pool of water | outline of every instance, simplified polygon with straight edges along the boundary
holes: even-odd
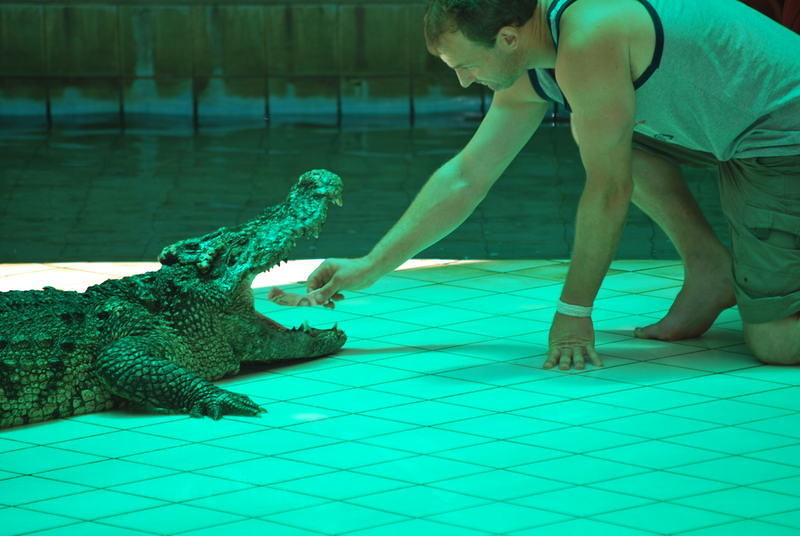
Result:
[[[263,207],[280,201],[300,174],[311,168],[326,168],[343,176],[345,207],[332,209],[320,239],[298,244],[293,258],[363,255],[386,232],[402,213],[431,173],[466,144],[477,123],[410,127],[353,125],[342,128],[295,125],[195,131],[165,128],[132,131],[84,129],[63,130],[47,133],[8,129],[0,133],[0,261],[5,262],[120,261],[153,260],[163,246],[183,238],[202,235],[218,227],[236,225],[260,213]],[[575,212],[585,176],[567,126],[541,128],[472,216],[453,234],[420,254],[425,257],[463,259],[564,258],[570,255]],[[645,215],[632,208],[618,258],[676,258],[676,252],[664,235]],[[716,179],[706,172],[692,170],[686,178],[715,229],[725,241],[727,232],[719,207]]]

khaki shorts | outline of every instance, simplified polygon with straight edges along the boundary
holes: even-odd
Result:
[[[659,156],[679,165],[717,169],[722,208],[728,222],[731,234],[733,265],[737,301],[743,320],[747,323],[764,323],[782,319],[800,312],[800,155],[741,159],[720,162],[712,155],[656,140],[636,133],[634,137],[634,148]]]

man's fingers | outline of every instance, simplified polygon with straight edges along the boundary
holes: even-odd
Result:
[[[548,356],[542,368],[549,369],[553,367],[558,363],[560,355],[560,349],[557,347],[551,347],[548,353]]]
[[[585,365],[584,348],[582,347],[578,347],[574,349],[573,356],[573,361],[575,369],[580,370],[585,369]]]
[[[593,346],[587,347],[587,351],[589,358],[590,362],[594,365],[598,367],[603,367],[604,365],[602,360],[597,352]]]
[[[562,356],[560,366],[560,370],[569,370],[573,359],[573,355],[575,349],[571,347],[566,347],[561,350]]]

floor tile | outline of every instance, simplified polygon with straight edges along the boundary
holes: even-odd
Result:
[[[427,455],[421,455],[359,468],[358,471],[367,474],[400,480],[405,482],[417,484],[425,484],[486,471],[485,467]]]
[[[42,445],[61,442],[79,438],[93,436],[115,431],[113,428],[67,419],[33,425],[18,427],[3,431],[3,440],[26,442]]]
[[[741,402],[737,399],[729,400],[724,399],[662,410],[661,413],[711,422],[723,425],[737,425],[788,414],[792,411],[785,409],[768,407],[763,405]]]
[[[796,529],[778,525],[768,522],[749,520],[745,520],[688,532],[682,533],[682,536],[750,536],[756,534],[760,536],[796,536]]]
[[[497,413],[438,425],[438,427],[449,430],[460,431],[465,433],[497,439],[506,439],[519,437],[555,429],[563,428],[562,424],[505,413]]]
[[[724,457],[724,454],[698,448],[693,448],[673,443],[671,438],[669,442],[665,441],[649,441],[613,448],[593,451],[592,455],[605,459],[655,469],[665,469]]]
[[[583,536],[588,534],[597,535],[632,536],[650,536],[655,533],[647,531],[643,531],[588,519],[576,519],[512,533],[512,536]]]
[[[0,526],[4,527],[8,529],[7,536],[14,536],[28,533],[41,531],[49,528],[74,524],[76,520],[71,518],[53,515],[21,508],[11,507],[0,509]]]
[[[299,432],[292,428],[273,428],[209,441],[205,444],[188,447],[171,449],[163,452],[168,455],[172,451],[194,448],[204,448],[215,449],[200,457],[204,461],[197,461],[203,466],[183,468],[189,470],[220,465],[254,458],[258,455],[270,456],[332,443],[336,440],[318,435]],[[153,453],[153,459],[161,459],[162,463],[165,458],[160,458],[161,452]],[[147,461],[146,454],[141,457],[130,457],[143,461]]]
[[[416,485],[363,496],[351,499],[349,502],[368,507],[384,510],[403,515],[418,517],[424,517],[446,512],[456,511],[461,509],[488,503],[486,500],[470,495],[422,485]]]
[[[796,477],[784,478],[780,478],[775,480],[758,483],[753,485],[752,487],[781,493],[794,495],[800,497],[800,476],[794,476]]]
[[[96,456],[120,457],[187,444],[185,441],[136,431],[117,431],[111,433],[85,438],[61,442],[58,447]],[[156,431],[174,430],[177,425],[171,422],[156,426]],[[177,421],[181,423],[190,421]]]
[[[729,352],[724,349],[712,349],[699,351],[686,354],[656,359],[650,362],[655,364],[670,365],[709,372],[729,372],[738,373],[747,371],[756,366],[751,356]]]
[[[606,512],[620,510],[650,503],[650,500],[632,496],[585,487],[569,487],[558,490],[535,494],[513,500],[517,504],[555,511],[569,516],[590,517]]]
[[[712,401],[712,398],[696,394],[669,390],[665,388],[651,387],[636,388],[618,392],[593,396],[586,399],[588,401],[644,411],[656,411]]]
[[[702,495],[673,500],[674,503],[746,518],[756,518],[800,508],[800,504],[796,496],[787,495],[745,487],[740,487]]]
[[[681,497],[704,494],[723,489],[730,488],[732,484],[664,471],[651,471],[645,473],[594,483],[593,487],[599,488],[661,501],[667,501]]]
[[[440,375],[453,378],[493,385],[502,386],[518,384],[540,379],[552,377],[552,372],[540,368],[505,362],[485,362],[476,366],[462,368],[441,373]]]
[[[633,363],[623,366],[606,368],[587,372],[584,377],[598,378],[648,386],[652,385],[663,384],[674,381],[702,376],[706,374],[705,372],[681,367],[675,367],[659,363],[660,359],[642,363]]]
[[[475,417],[487,415],[488,411],[455,404],[449,404],[434,400],[427,400],[408,404],[380,409],[367,412],[363,415],[407,423],[401,428],[399,424],[397,429],[410,429],[412,425],[423,426],[439,425]]]
[[[669,503],[655,503],[625,510],[597,515],[596,519],[613,523],[617,523],[639,529],[655,531],[670,534],[716,525],[729,521],[736,521],[735,517]]]
[[[777,523],[789,527],[791,527],[795,530],[800,529],[800,510],[795,503],[795,507],[793,510],[764,517],[763,520],[772,523]]]
[[[567,516],[542,510],[505,503],[493,503],[486,505],[473,507],[449,513],[431,516],[430,519],[443,522],[496,533],[507,534],[511,532],[568,519]]]
[[[578,399],[558,402],[514,411],[515,414],[573,425],[581,425],[634,415],[642,412],[634,409],[618,407],[590,402]]]
[[[449,525],[421,519],[408,520],[350,533],[353,536],[404,536],[410,534],[417,536],[483,536],[485,533],[466,528]]]
[[[488,295],[457,301],[452,304],[453,309],[464,309],[494,315],[515,314],[542,309],[552,306],[552,302],[539,300],[528,297],[511,294],[507,294],[499,297],[495,295]]]
[[[741,425],[742,428],[776,434],[788,436],[796,439],[800,439],[800,413],[794,413],[788,415],[766,419]]]
[[[406,517],[391,513],[342,502],[330,502],[324,504],[277,514],[270,516],[271,521],[281,523],[327,534],[346,534],[358,530],[400,521],[408,519]]]
[[[380,443],[368,444],[370,440],[365,438],[364,442],[349,441],[336,443],[282,454],[282,458],[340,469],[349,469],[384,462],[413,455],[400,445],[395,445],[396,448],[383,448]],[[391,441],[384,444],[391,447]]]
[[[645,469],[629,465],[609,461],[584,455],[572,455],[555,459],[514,467],[514,471],[576,485],[586,485],[628,475],[643,473]]]
[[[478,365],[486,364],[488,360],[475,358],[448,352],[424,352],[378,360],[376,363],[381,365],[387,367],[409,371],[419,374],[423,373],[434,374],[463,369]]]
[[[377,340],[399,345],[404,345],[411,346],[428,350],[440,350],[485,341],[491,337],[488,336],[468,333],[442,328],[428,328],[420,331],[378,337]]]
[[[147,536],[153,533],[149,533],[117,527],[113,527],[99,522],[78,522],[70,525],[65,525],[51,529],[35,532],[36,536],[73,536],[76,534],[83,536]]]
[[[177,503],[208,496],[216,495],[249,487],[249,484],[204,475],[184,472],[117,486],[113,490]]]
[[[411,309],[381,314],[382,318],[402,322],[407,322],[424,326],[439,327],[482,319],[486,319],[490,317],[491,313],[451,307],[436,304],[438,305],[426,305]]]
[[[490,319],[483,319],[451,324],[447,325],[447,329],[488,336],[506,338],[549,329],[549,323],[509,316],[502,316],[495,316]]]
[[[240,490],[187,501],[187,505],[213,509],[249,517],[268,516],[275,513],[297,509],[324,503],[327,499],[266,486],[257,486]]]
[[[115,459],[110,459],[93,463],[40,473],[45,478],[72,483],[101,488],[113,486],[157,477],[173,473],[174,471],[168,469],[145,464]]]
[[[397,421],[402,420],[394,417],[391,411],[395,411],[398,416],[405,414],[413,415],[417,412],[413,410],[414,403],[402,405],[384,410],[376,410],[364,415],[355,414],[336,417],[329,419],[306,422],[292,427],[286,430],[306,433],[306,432],[335,439],[348,440],[358,440],[377,435],[410,429],[412,425]],[[387,411],[386,418],[380,418],[383,411]]]
[[[714,425],[691,419],[687,419],[680,417],[674,417],[657,413],[649,413],[590,424],[589,427],[625,434],[653,439],[659,439],[713,428]]]
[[[422,399],[436,399],[486,389],[487,385],[476,382],[461,380],[438,375],[425,375],[411,378],[388,382],[373,386],[374,390],[401,395],[413,396]]]
[[[21,475],[0,481],[0,505],[9,506],[16,506],[57,497],[67,496],[91,489],[84,486],[28,475]]]
[[[744,454],[775,449],[797,443],[795,439],[784,436],[760,432],[739,427],[731,426],[671,437],[670,442],[677,443],[729,454]],[[794,455],[798,454],[799,449],[795,449]]]
[[[242,517],[218,511],[193,507],[180,504],[170,504],[168,505],[105,518],[102,522],[110,525],[151,532],[155,527],[159,534],[171,534],[242,520]]]
[[[400,380],[419,375],[414,372],[399,369],[388,366],[382,361],[371,363],[361,363],[306,373],[303,379],[314,379],[352,387],[360,387]]]
[[[266,520],[250,519],[247,520],[234,522],[193,531],[182,533],[188,536],[216,536],[220,534],[225,534],[225,536],[250,536],[254,534],[268,534],[271,536],[317,536],[319,533],[296,528],[271,522]]]
[[[83,493],[79,493],[58,498],[45,500],[27,504],[26,508],[50,514],[60,515],[88,520],[94,520],[116,515],[163,505],[163,501],[110,490],[91,490]]]
[[[365,443],[391,448],[418,454],[427,454],[482,443],[486,441],[484,437],[436,428],[422,427],[416,429],[397,432],[365,439]]]
[[[800,385],[795,387],[775,388],[762,392],[737,397],[733,400],[740,402],[748,402],[767,406],[796,411],[800,411]]]
[[[348,390],[302,398],[294,401],[301,404],[307,404],[344,412],[363,412],[417,401],[418,399],[407,396],[369,389],[350,389]]]
[[[330,500],[344,500],[400,488],[409,487],[407,483],[396,480],[348,471],[338,471],[331,473],[303,478],[277,484],[276,488],[318,497]]]
[[[485,388],[485,385],[483,390],[443,398],[440,401],[450,404],[464,405],[490,411],[511,411],[562,400],[564,398],[514,388],[504,387]]]
[[[538,380],[515,385],[515,389],[520,389],[567,398],[576,398],[625,390],[632,388],[636,385],[615,381],[608,381],[601,379],[591,378],[584,375],[561,375],[548,379]]]
[[[229,480],[257,485],[267,485],[324,473],[331,472],[331,468],[272,457],[266,457],[202,470],[197,473]]]
[[[723,398],[730,398],[742,395],[751,394],[770,390],[775,388],[777,384],[766,382],[736,377],[728,375],[714,375],[678,381],[663,385],[662,388],[673,390]]]
[[[482,498],[493,501],[507,501],[536,493],[565,488],[565,483],[507,470],[496,469],[490,471],[449,479],[431,484],[431,486]]]
[[[530,444],[546,448],[553,449],[557,452],[586,453],[627,445],[634,449],[643,444],[642,438],[626,434],[573,426],[516,437],[514,440],[523,443]]]
[[[190,471],[254,458],[256,454],[252,451],[252,444],[248,440],[255,434],[245,434],[241,436],[233,436],[244,440],[241,442],[250,447],[236,450],[221,448],[210,444],[196,443],[133,455],[125,458],[126,460],[164,467],[178,471]],[[251,452],[242,452],[249,449]]]
[[[556,451],[518,442],[518,440],[512,441],[495,440],[465,447],[451,449],[438,452],[436,456],[501,469],[554,458],[563,455],[560,451]]]
[[[800,476],[800,467],[796,467],[773,463],[746,457],[733,456],[674,468],[673,472],[704,478],[707,478],[738,485],[750,485],[785,478]]]
[[[789,465],[800,466],[800,443],[794,443],[794,444],[784,447],[748,453],[748,457],[759,459],[766,461],[782,463]]]
[[[323,381],[318,381],[312,377],[315,372],[307,372],[301,377],[284,375],[271,377],[262,381],[250,382],[238,388],[237,391],[252,396],[264,396],[278,400],[292,400],[298,398],[343,390],[347,387],[340,384]],[[248,431],[255,431],[255,429],[238,431],[234,430],[229,433],[224,429],[217,432],[226,435]],[[335,367],[316,372],[320,373],[329,370],[337,370],[345,367]],[[144,431],[151,430],[155,427],[144,427]],[[202,440],[210,438],[192,438],[196,440]],[[159,425],[164,427],[167,425]]]
[[[0,469],[16,473],[29,474],[35,474],[57,469],[81,465],[101,460],[99,456],[44,446],[36,446],[7,452],[0,454]]]

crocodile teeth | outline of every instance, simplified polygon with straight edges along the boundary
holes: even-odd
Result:
[[[309,321],[304,321],[301,327],[301,328],[304,332],[309,333],[311,332],[311,328],[308,322]]]

